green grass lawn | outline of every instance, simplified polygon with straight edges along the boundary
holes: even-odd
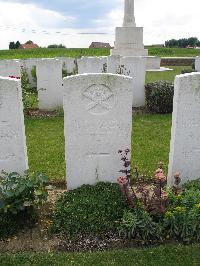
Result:
[[[156,247],[154,248],[138,249],[116,250],[103,252],[81,253],[34,253],[8,254],[0,254],[0,265],[5,266],[17,266],[21,265],[32,266],[44,266],[79,265],[84,265],[88,266],[99,265],[113,265],[126,266],[130,265],[153,266],[159,266],[163,265],[168,266],[196,266],[200,265],[200,246],[198,245],[184,246],[176,244],[178,245],[169,245]]]
[[[43,58],[62,57],[71,57],[92,56],[107,56],[110,54],[110,50],[105,48],[99,49],[78,48],[66,49],[61,49],[63,48],[54,49],[40,48],[38,49],[28,49],[24,50],[20,49],[14,50],[16,49],[10,50],[0,50],[0,59],[17,59],[38,58]]]
[[[189,66],[171,66],[167,67],[174,70],[173,71],[157,72],[147,72],[146,75],[146,83],[152,82],[160,80],[165,80],[173,82],[176,75],[179,75],[183,69],[187,69],[191,70],[193,68]]]
[[[58,117],[54,118],[40,119],[35,119],[31,118],[25,120],[28,151],[29,166],[31,172],[40,171],[48,175],[50,179],[64,179],[65,175],[64,145],[64,124],[63,117]]]
[[[64,144],[64,124],[63,117],[56,117],[54,118],[39,119],[33,118],[28,118],[25,120],[28,151],[29,165],[31,172],[37,171],[41,171],[50,177],[50,179],[63,180],[65,177]],[[170,137],[171,119],[171,115],[143,115],[134,117],[133,122],[132,149],[132,166],[137,165],[142,173],[148,174],[152,174],[157,166],[158,162],[162,160],[165,164],[166,167],[168,163],[168,157]],[[120,167],[120,157],[119,159],[119,169]],[[119,147],[123,149],[128,147]]]
[[[15,50],[0,50],[0,59],[17,59],[36,58],[40,58],[45,57],[43,58],[56,57],[60,57],[64,56],[69,57],[93,56],[107,56],[111,53],[109,49],[96,49],[80,48],[58,49],[54,49],[40,48],[38,49],[33,49],[25,50],[19,49]],[[150,47],[149,50],[149,55],[151,56],[170,57],[194,57],[200,55],[200,49],[195,49],[173,48],[154,48]]]

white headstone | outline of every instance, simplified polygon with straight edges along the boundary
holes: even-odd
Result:
[[[0,171],[4,170],[9,173],[14,172],[22,173],[28,169],[28,163],[25,136],[24,120],[23,111],[22,97],[21,84],[20,80],[13,79],[0,77]]]
[[[100,181],[109,182],[116,182],[120,174],[120,159],[118,154],[118,150],[127,148],[131,149],[132,108],[132,89],[133,87],[132,78],[118,75],[106,74],[84,74],[66,78],[64,80],[64,96],[65,144],[67,179],[68,189],[74,189],[84,184],[94,184]]]
[[[200,73],[193,73],[177,76],[175,80],[175,90],[173,112],[171,140],[170,148],[169,165],[168,175],[169,179],[169,185],[173,185],[173,177],[176,172],[180,172],[183,182],[190,180],[195,179],[200,177],[200,110]]]
[[[144,57],[122,57],[120,60],[120,66],[119,73],[128,76],[132,77],[134,81],[132,89],[133,91],[133,107],[141,107],[145,106],[145,85],[146,65],[146,58]]]
[[[145,57],[146,59],[146,70],[151,70],[151,71],[155,70],[159,70],[161,65],[161,58],[159,57],[151,56],[147,56]]]
[[[37,80],[37,85],[39,104],[39,109],[46,110],[54,110],[63,106],[63,91],[62,70],[62,61],[58,59],[43,59],[37,62],[36,70]]]
[[[196,57],[195,60],[195,70],[199,72],[200,72],[200,57]]]
[[[82,57],[82,58],[77,60],[78,66],[78,74],[91,73],[106,73],[107,71],[107,57]]]
[[[110,73],[117,74],[119,70],[120,62],[120,56],[118,55],[115,56],[113,55],[109,56],[107,58],[107,73]]]
[[[18,60],[0,60],[0,76],[5,77],[13,76],[16,77],[21,77],[21,72],[20,61]]]
[[[36,88],[37,86],[37,82],[35,77],[34,76],[35,73],[34,72],[38,61],[43,60],[39,58],[32,58],[30,59],[21,60],[21,65],[24,71],[26,71],[27,74],[29,79],[29,83],[31,88]]]
[[[69,75],[74,74],[78,74],[76,73],[77,71],[77,60],[74,58],[66,57],[62,57],[57,59],[61,59],[63,63],[63,70]]]

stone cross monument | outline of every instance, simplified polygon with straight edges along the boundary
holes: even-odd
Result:
[[[115,44],[114,48],[111,52],[111,55],[130,56],[146,56],[148,55],[148,51],[144,49],[143,40],[143,28],[141,27],[136,27],[135,19],[134,14],[134,0],[124,0],[124,20],[123,25],[122,27],[118,27],[116,28],[115,37]]]
[[[135,19],[134,14],[134,0],[125,0],[124,5],[124,16],[123,27],[136,27]]]

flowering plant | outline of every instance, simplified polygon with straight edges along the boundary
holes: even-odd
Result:
[[[118,152],[121,156],[121,161],[123,161],[123,169],[119,171],[124,175],[118,178],[118,182],[120,186],[121,190],[125,197],[127,201],[130,208],[136,207],[137,202],[141,202],[145,207],[145,208],[150,214],[157,215],[161,215],[165,212],[168,202],[168,193],[163,189],[167,183],[167,178],[164,173],[163,168],[163,163],[161,162],[158,169],[156,171],[153,179],[153,183],[150,185],[146,185],[143,179],[139,177],[139,172],[136,166],[135,172],[137,179],[135,184],[133,184],[131,173],[131,163],[129,159],[130,149],[123,150],[125,151],[119,150]]]
[[[20,77],[16,76],[9,76],[9,78],[16,79],[20,79]]]

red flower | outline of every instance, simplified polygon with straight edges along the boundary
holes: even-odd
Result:
[[[121,178],[120,176],[117,180],[120,185],[126,185],[128,182],[127,178],[123,176]]]
[[[9,76],[9,78],[18,79],[20,79],[20,77],[14,76]]]

